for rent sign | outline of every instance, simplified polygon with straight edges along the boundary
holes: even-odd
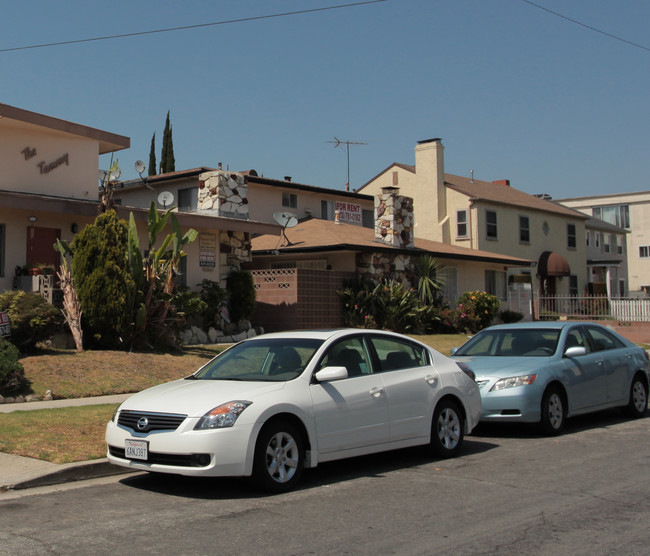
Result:
[[[10,336],[11,332],[10,322],[9,320],[8,313],[4,311],[0,311],[0,336],[4,337],[5,336]]]
[[[336,201],[335,206],[335,210],[339,210],[339,220],[343,222],[348,222],[358,224],[362,224],[362,210],[360,205],[344,202]]]

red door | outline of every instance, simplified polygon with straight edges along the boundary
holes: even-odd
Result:
[[[60,229],[46,228],[30,226],[27,230],[26,264],[37,264],[50,265],[54,267],[58,267],[59,255],[54,248],[57,239],[60,239],[61,235]]]

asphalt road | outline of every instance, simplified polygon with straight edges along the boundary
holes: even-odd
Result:
[[[419,450],[406,450],[328,464],[307,473],[299,490],[279,496],[263,496],[250,489],[244,480],[216,479],[204,480],[142,474],[101,479],[62,486],[0,493],[0,555],[60,554],[184,554],[453,554],[646,555],[650,553],[650,418],[631,422],[612,411],[570,421],[566,435],[548,439],[522,427],[483,427],[467,439],[463,456],[453,460],[431,460]]]

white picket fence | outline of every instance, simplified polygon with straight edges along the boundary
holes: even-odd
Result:
[[[650,322],[650,298],[608,298],[604,296],[581,296],[577,297],[565,296],[536,296],[539,319],[555,319],[562,317],[577,319],[582,318],[589,320],[609,320],[645,322]]]

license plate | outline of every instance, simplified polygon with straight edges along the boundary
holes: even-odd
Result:
[[[143,440],[126,439],[125,448],[125,457],[129,459],[148,460],[148,442]]]

